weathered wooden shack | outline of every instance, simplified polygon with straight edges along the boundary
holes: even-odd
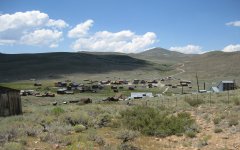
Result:
[[[22,114],[22,107],[20,94],[20,90],[18,90],[1,86],[0,87],[0,116],[6,116],[17,115]]]

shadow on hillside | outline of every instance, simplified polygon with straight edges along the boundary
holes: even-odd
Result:
[[[43,79],[44,78],[59,78],[65,74],[84,73],[91,74],[106,73],[112,71],[128,71],[146,67],[148,67],[151,65],[146,61],[135,58],[125,55],[108,54],[102,55],[83,53],[45,53],[41,54],[0,54],[0,82],[8,82],[12,81],[23,80],[33,78]]]

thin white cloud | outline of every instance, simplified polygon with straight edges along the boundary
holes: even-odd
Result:
[[[42,46],[46,45],[52,48],[57,47],[58,47],[58,43],[62,36],[62,32],[60,32],[56,30],[52,31],[54,30],[44,29],[40,29],[42,30],[35,30],[35,31],[30,33],[23,36],[22,36],[21,40],[20,40],[22,44],[31,45],[37,45]]]
[[[234,21],[226,23],[226,25],[231,26],[240,27],[240,21]]]
[[[13,40],[1,40],[0,38],[0,45],[11,45],[15,43],[17,41]]]
[[[79,24],[68,32],[68,37],[73,38],[79,38],[87,34],[90,28],[93,25],[94,21],[90,19],[91,20],[88,20],[84,22]]]
[[[233,44],[229,45],[225,47],[224,47],[222,51],[225,52],[231,52],[240,51],[240,44],[232,45]]]
[[[187,54],[198,54],[203,53],[202,47],[197,45],[193,45],[189,44],[191,45],[181,46],[183,47],[179,46],[175,47],[170,47],[171,52],[172,51],[175,51]]]
[[[88,32],[93,23],[94,22],[89,20],[76,26],[73,30],[69,31],[69,37],[73,38],[77,38],[77,39],[72,45],[72,49],[76,51],[95,51],[108,52],[112,51],[114,52],[133,53],[140,52],[148,48],[148,47],[156,42],[156,34],[152,32],[148,32],[142,35],[138,35],[133,32],[129,30],[123,30],[118,32],[100,31],[95,33],[91,35]]]
[[[0,15],[0,44],[3,45],[21,44],[32,45],[38,45],[42,44],[51,47],[56,47],[57,43],[55,42],[59,42],[62,37],[62,32],[60,31],[59,30],[68,26],[68,25],[65,21],[60,19],[58,20],[50,19],[48,15],[48,14],[40,12],[41,11],[32,10],[34,11],[18,12],[17,12],[13,14],[4,14]],[[42,39],[40,38],[46,38],[46,40]],[[46,41],[49,40],[49,42]],[[55,38],[57,39],[52,39]]]

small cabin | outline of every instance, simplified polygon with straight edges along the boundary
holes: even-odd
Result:
[[[187,86],[191,84],[191,81],[189,81],[181,80],[180,83],[181,86]]]
[[[211,87],[210,91],[211,89],[211,91],[216,93],[225,91],[234,90],[236,89],[236,83],[233,81],[221,81],[218,85],[217,87]]]
[[[140,80],[136,79],[134,79],[133,84],[139,84]]]
[[[221,81],[217,87],[218,87],[219,91],[223,91],[234,90],[235,88],[235,82],[233,81]]]
[[[133,94],[132,92],[130,98],[133,99],[140,99],[146,97],[153,97],[153,94],[150,92],[142,93],[144,92],[134,92]]]
[[[65,94],[67,90],[66,88],[61,88],[63,89],[58,89],[57,92],[57,94]]]
[[[18,90],[6,87],[0,86],[0,116],[6,116],[17,115],[22,114],[22,106],[21,101],[20,90]]]
[[[58,82],[54,83],[55,87],[67,87],[68,84],[65,82]]]

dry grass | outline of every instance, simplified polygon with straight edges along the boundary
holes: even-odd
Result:
[[[120,121],[121,117],[120,112],[125,110],[130,109],[136,105],[141,106],[146,106],[155,108],[161,111],[166,111],[171,114],[175,115],[181,112],[186,112],[190,113],[192,118],[196,120],[198,128],[195,134],[196,137],[190,138],[184,135],[180,135],[169,136],[165,138],[161,138],[153,136],[148,136],[140,134],[135,140],[128,142],[132,145],[144,149],[179,149],[193,149],[197,148],[206,149],[211,149],[232,148],[239,144],[240,130],[240,126],[238,120],[240,120],[239,109],[239,105],[237,105],[231,99],[239,95],[239,91],[230,91],[230,102],[226,104],[227,93],[212,94],[210,99],[209,94],[199,94],[197,97],[205,102],[195,107],[190,106],[184,99],[188,97],[195,99],[197,95],[181,95],[158,97],[150,99],[135,100],[131,101],[131,106],[128,106],[126,101],[103,103],[97,103],[97,101],[91,104],[81,106],[73,104],[64,105],[60,102],[71,99],[72,96],[58,96],[54,98],[45,98],[23,97],[23,116],[15,116],[4,118],[0,118],[0,143],[3,147],[7,142],[15,146],[21,146],[25,148],[44,148],[51,149],[57,145],[64,149],[78,148],[80,144],[83,149],[95,148],[93,149],[115,149],[120,146],[122,140],[118,139],[119,130],[125,129]],[[87,129],[80,132],[75,132],[74,125],[84,125]],[[57,101],[59,105],[57,107],[51,105],[51,101]],[[92,140],[88,139],[90,135],[98,135]],[[16,145],[12,142],[19,143]],[[46,132],[43,126],[45,126]]]

